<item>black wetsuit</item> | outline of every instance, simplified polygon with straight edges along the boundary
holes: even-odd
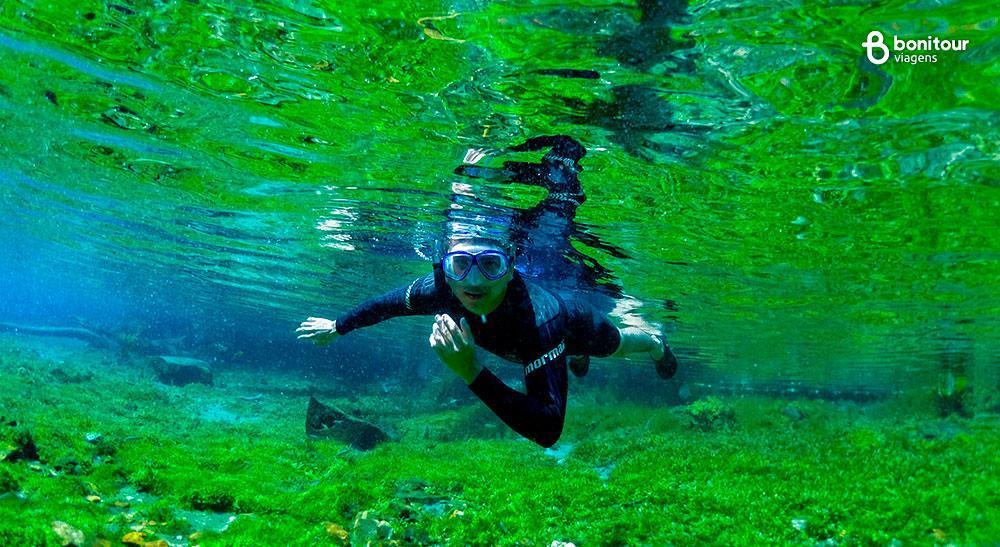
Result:
[[[366,301],[336,320],[337,333],[343,334],[396,316],[448,314],[457,322],[464,316],[478,346],[505,359],[524,365],[524,381],[527,393],[522,393],[506,385],[484,366],[469,387],[494,413],[519,434],[545,447],[553,445],[563,430],[568,382],[566,355],[609,356],[620,346],[620,332],[606,317],[581,302],[565,302],[557,295],[523,279],[516,271],[498,308],[484,318],[465,309],[449,288],[439,266],[434,272],[378,297]]]

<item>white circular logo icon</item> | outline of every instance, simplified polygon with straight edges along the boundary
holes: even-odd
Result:
[[[866,54],[869,61],[874,64],[880,65],[886,62],[890,55],[889,48],[885,45],[882,33],[878,31],[873,31],[869,33],[865,42],[861,44],[866,50]],[[881,56],[877,58],[874,52],[877,48],[881,52]]]

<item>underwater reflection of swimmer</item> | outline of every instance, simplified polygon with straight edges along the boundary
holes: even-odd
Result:
[[[694,50],[695,40],[684,36],[676,38],[672,27],[678,24],[686,24],[690,19],[687,0],[639,0],[636,6],[639,11],[638,20],[619,6],[614,9],[589,10],[576,8],[558,8],[530,17],[530,24],[580,36],[597,34],[596,53],[601,56],[614,57],[620,64],[646,72],[681,73],[692,73],[695,68],[694,62],[697,54]],[[582,72],[575,77],[594,77]]]
[[[686,22],[689,17],[687,10],[688,4],[687,0],[641,0],[637,3],[640,10],[640,20],[632,26],[613,33],[604,39],[598,47],[598,54],[613,57],[623,64],[648,72],[659,65],[668,64],[672,73],[681,72],[689,73],[694,71],[694,53],[690,51],[695,45],[693,40],[688,38],[678,40],[674,38],[671,25]]]
[[[564,103],[577,113],[569,118],[572,123],[601,127],[611,132],[610,140],[621,147],[629,154],[652,162],[656,158],[655,154],[663,154],[675,157],[685,157],[704,145],[704,135],[713,128],[708,125],[675,122],[673,109],[666,97],[667,92],[645,85],[624,85],[611,88],[612,97],[608,100],[598,100],[587,102],[577,99],[563,99]],[[666,138],[673,142],[662,142]]]
[[[604,242],[596,236],[586,232],[574,219],[577,209],[587,198],[578,177],[582,169],[580,161],[586,154],[586,150],[579,142],[565,135],[534,137],[521,144],[502,150],[470,150],[465,159],[467,163],[455,169],[455,174],[497,182],[526,184],[544,188],[549,192],[539,203],[528,209],[511,209],[510,236],[518,251],[520,272],[545,286],[559,287],[562,292],[586,294],[591,303],[606,312],[614,308],[614,299],[622,297],[622,287],[615,282],[611,271],[592,258],[576,250],[570,242],[575,240],[619,258],[628,258],[623,249]],[[504,161],[501,168],[474,165],[487,156],[495,156],[510,152],[538,151],[548,149],[539,162]]]

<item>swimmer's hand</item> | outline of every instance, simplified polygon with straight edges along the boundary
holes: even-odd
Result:
[[[468,164],[475,164],[487,156],[492,156],[501,154],[504,151],[488,148],[474,148],[468,150],[463,160],[463,163]]]
[[[479,373],[480,367],[475,362],[474,339],[468,324],[464,318],[461,319],[461,326],[457,325],[448,314],[435,315],[435,321],[429,340],[431,346],[445,365],[463,379],[467,384],[471,384]]]
[[[334,341],[339,335],[336,330],[336,321],[315,317],[308,317],[306,321],[302,322],[300,326],[296,331],[302,333],[296,338],[301,339],[311,339],[317,346],[324,346]]]

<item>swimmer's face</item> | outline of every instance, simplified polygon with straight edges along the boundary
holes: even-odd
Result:
[[[512,263],[505,274],[498,279],[492,280],[484,276],[478,266],[473,266],[463,280],[455,280],[446,276],[446,281],[453,293],[467,310],[478,315],[484,315],[492,312],[499,306],[505,296],[507,287],[512,278],[514,269]],[[453,244],[449,247],[448,252],[464,251],[471,254],[475,254],[487,251],[496,251],[507,254],[499,246],[488,243],[472,242],[459,242]]]

